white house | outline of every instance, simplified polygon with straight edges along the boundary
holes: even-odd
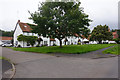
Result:
[[[14,33],[14,47],[19,47],[17,46],[26,47],[32,47],[27,43],[22,41],[18,41],[17,38],[20,34],[22,34],[28,36],[37,36],[40,40],[41,41],[40,46],[45,45],[49,46],[53,46],[54,44],[59,46],[60,44],[58,39],[57,38],[53,39],[47,37],[39,36],[37,35],[39,34],[32,33],[31,30],[32,30],[30,26],[26,23],[20,22],[20,20],[18,20],[18,21],[15,28]],[[66,38],[62,40],[62,45],[69,45],[74,44],[72,45],[77,45],[78,42],[82,42],[83,39],[78,35],[76,33],[75,36],[66,37]],[[33,46],[35,46],[39,43],[35,42],[37,43]]]

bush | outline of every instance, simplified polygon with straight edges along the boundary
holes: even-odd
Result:
[[[108,44],[108,42],[103,42],[103,44]]]
[[[113,40],[118,44],[120,44],[120,38],[116,38],[116,39]]]
[[[70,44],[73,45],[73,43]]]
[[[36,47],[41,47],[38,45],[36,45]]]
[[[79,43],[78,41],[78,45],[81,45],[80,41]]]
[[[21,48],[21,45],[16,46],[19,48]]]
[[[58,46],[55,44],[53,44],[53,46]]]

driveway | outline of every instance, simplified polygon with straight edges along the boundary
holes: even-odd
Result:
[[[118,57],[104,58],[98,59],[84,58],[72,56],[68,57],[69,56],[54,56],[46,54],[42,54],[26,52],[13,51],[13,50],[6,48],[2,48],[3,52],[2,52],[4,57],[9,58],[12,62],[16,63],[16,73],[14,77],[15,78],[118,78]]]

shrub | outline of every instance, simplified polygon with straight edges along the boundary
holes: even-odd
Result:
[[[103,42],[103,44],[108,44],[108,42]]]
[[[21,45],[16,46],[19,48],[21,48]]]
[[[36,45],[36,47],[41,47],[38,45]]]
[[[80,41],[79,43],[78,41],[78,45],[81,45]]]
[[[118,44],[120,44],[120,38],[116,38],[116,39],[113,40]]]
[[[58,46],[55,44],[53,44],[53,46]]]

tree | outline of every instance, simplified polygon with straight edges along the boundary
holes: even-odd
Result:
[[[25,36],[21,34],[21,35],[18,36],[17,40],[19,41],[23,41],[23,48],[24,46],[24,42],[27,42],[26,37],[27,36]]]
[[[26,43],[27,39],[26,41],[26,36],[21,34],[21,35],[18,36],[17,40],[20,41],[25,41]]]
[[[102,42],[102,40],[112,40],[113,39],[112,34],[112,32],[110,32],[109,27],[107,25],[101,26],[103,25],[98,25],[98,26],[94,28],[91,34],[91,36],[90,40],[98,41],[100,45]]]
[[[114,39],[114,42],[115,40],[117,44],[120,44],[120,30],[116,30],[117,32],[118,38]]]
[[[120,38],[116,38],[116,39],[113,40],[118,44],[120,44]]]
[[[14,31],[8,31],[0,30],[0,36],[11,37],[13,36]]]
[[[84,28],[86,29],[83,29],[82,35],[86,36],[84,37],[87,38],[88,38],[90,34],[90,29],[87,27]]]
[[[37,37],[35,36],[26,36],[21,34],[21,35],[18,36],[17,40],[19,41],[23,41],[23,45],[24,47],[24,42],[31,43],[29,44],[33,47],[36,41],[37,41]]]
[[[117,29],[118,38],[120,38],[120,28],[118,31]]]
[[[32,45],[32,48],[37,40],[37,37],[35,36],[27,36],[27,42],[30,43],[31,47]]]
[[[88,19],[88,15],[85,14],[82,7],[80,7],[81,2],[44,2],[40,4],[42,5],[38,7],[38,11],[37,11],[33,13],[31,13],[29,12],[31,16],[29,19],[33,20],[34,23],[38,25],[31,28],[33,28],[32,32],[37,33],[41,36],[41,35],[45,37],[56,38],[58,39],[60,43],[60,47],[62,47],[62,39],[63,39],[68,36],[74,36],[75,33],[79,35],[80,34],[84,31],[82,30],[86,28],[85,27],[89,26],[89,22],[92,22],[90,21],[92,20]]]

